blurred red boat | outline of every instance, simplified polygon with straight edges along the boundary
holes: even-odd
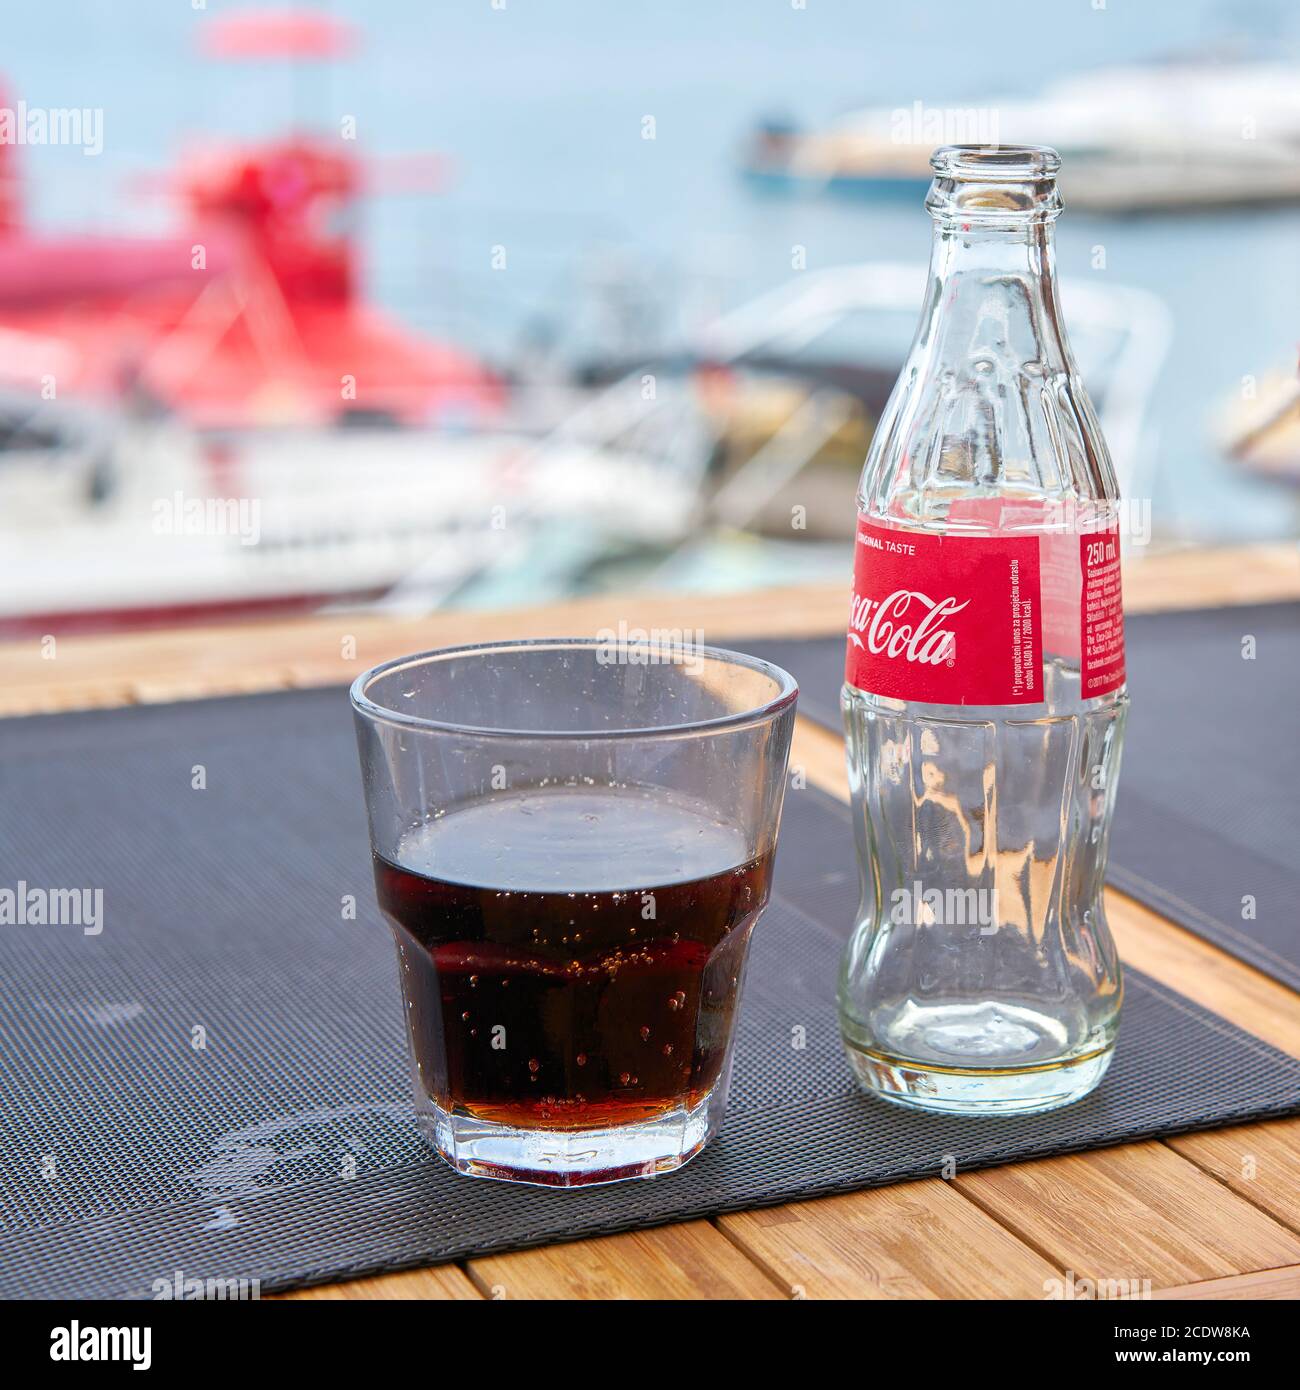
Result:
[[[0,387],[103,404],[153,405],[200,428],[366,423],[479,425],[494,420],[504,405],[504,387],[495,374],[466,350],[418,335],[364,300],[360,292],[353,212],[359,198],[383,185],[435,187],[444,176],[444,162],[433,156],[400,162],[364,161],[339,138],[300,133],[253,144],[221,144],[187,152],[178,171],[158,183],[181,204],[176,235],[166,238],[40,235],[24,226],[15,145],[0,143]],[[288,10],[216,17],[205,26],[205,49],[216,57],[338,57],[352,41],[351,29],[326,16]]]

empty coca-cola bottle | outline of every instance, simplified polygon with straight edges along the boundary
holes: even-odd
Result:
[[[952,1113],[1024,1114],[1070,1103],[1096,1087],[1113,1057],[1121,999],[1120,969],[1103,910],[1103,875],[1126,710],[1117,479],[1065,336],[1052,255],[1059,157],[1046,147],[951,147],[937,150],[927,207],[935,222],[927,291],[918,333],[876,432],[862,476],[843,705],[863,892],[859,919],[845,956],[840,989],[842,1032],[853,1070],[865,1088],[895,1103]]]

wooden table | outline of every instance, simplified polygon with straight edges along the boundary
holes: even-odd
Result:
[[[923,1181],[304,1291],[304,1298],[742,1297],[747,1298],[1043,1298],[1051,1280],[1139,1280],[1158,1298],[1297,1298],[1300,1287],[1300,1118],[1146,1142]],[[0,645],[0,714],[19,714],[341,682],[380,660],[421,648],[505,636],[588,635],[616,626],[702,629],[708,643],[742,635],[813,635],[843,630],[846,590],[839,583],[721,597],[664,596],[603,597],[514,612],[444,614],[418,620],[346,615],[110,637],[59,637]],[[1293,1056],[1300,1057],[1300,997],[1114,889],[1107,890],[1108,915],[1123,959]],[[1300,551],[1286,546],[1149,555],[1125,571],[1129,611],[1256,602],[1300,595]],[[841,741],[824,729],[800,719],[791,756],[819,786],[847,797]]]

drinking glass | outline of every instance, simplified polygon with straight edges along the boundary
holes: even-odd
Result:
[[[651,1176],[683,1165],[718,1131],[725,1110],[736,1016],[751,932],[767,902],[798,688],[787,672],[749,656],[680,642],[600,638],[503,642],[435,651],[390,662],[361,675],[351,688],[379,902],[396,938],[418,1121],[427,1140],[461,1173],[562,1187]]]

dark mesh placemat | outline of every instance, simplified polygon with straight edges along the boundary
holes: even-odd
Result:
[[[1128,676],[1132,696],[1107,876],[1118,888],[1294,989],[1300,989],[1300,745],[1296,729],[1300,682],[1300,604],[1290,603],[1128,616],[1126,622]],[[757,654],[789,670],[800,683],[799,712],[841,733],[839,698],[844,672],[844,638],[836,637],[801,640],[744,640],[727,644]],[[1243,640],[1254,637],[1254,657],[1243,660]]]
[[[374,905],[349,710],[340,689],[0,722],[0,886],[103,887],[103,933],[88,937],[74,927],[0,926],[0,1295],[149,1295],[154,1279],[258,1278],[269,1289],[936,1174],[949,1154],[964,1168],[1300,1110],[1300,1064],[1132,971],[1118,1057],[1102,1089],[1078,1106],[1051,1116],[981,1122],[909,1115],[855,1091],[838,1044],[832,999],[840,945],[857,903],[847,809],[809,788],[788,794],[775,901],[754,935],[730,1115],[721,1138],[683,1171],[655,1180],[565,1193],[457,1177],[418,1140],[409,1103],[394,952]],[[358,920],[342,917],[344,895],[356,896]],[[191,786],[201,764],[207,786]]]

